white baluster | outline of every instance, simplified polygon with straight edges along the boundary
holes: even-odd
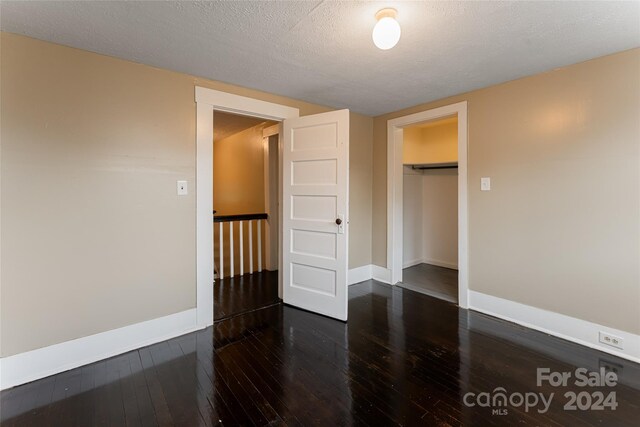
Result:
[[[244,259],[243,246],[243,222],[239,220],[239,234],[240,254],[240,274],[242,277],[243,273],[244,264],[243,266]]]
[[[224,254],[223,241],[224,243],[223,234],[223,222],[220,222],[219,225],[219,270],[220,278],[221,280],[224,276]]]
[[[262,272],[262,256],[261,235],[261,224],[262,220],[258,220],[257,223],[257,236],[258,256],[258,272]]]
[[[249,274],[253,274],[253,240],[252,223],[251,219],[248,223],[249,248]]]
[[[230,277],[234,277],[234,250],[233,229],[233,222],[229,222],[230,236]]]

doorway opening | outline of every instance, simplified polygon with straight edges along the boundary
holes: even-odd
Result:
[[[195,87],[196,119],[196,326],[202,328],[212,325],[214,320],[214,274],[215,270],[213,201],[214,187],[214,111],[251,117],[277,122],[282,131],[278,137],[278,189],[281,194],[277,209],[278,223],[277,259],[278,269],[278,294],[286,304],[346,321],[348,309],[347,302],[348,188],[349,110],[339,110],[299,117],[299,109],[201,87]],[[267,130],[263,128],[263,136],[272,136]],[[238,237],[241,229],[244,241],[245,228],[238,228]],[[242,274],[246,265],[242,259]],[[224,229],[221,237],[225,246]],[[229,232],[229,240],[236,235]],[[253,235],[253,227],[247,235]],[[234,276],[236,266],[234,257]],[[224,259],[220,266],[224,268]]]
[[[454,303],[458,302],[458,153],[458,117],[454,116],[414,124],[403,129],[403,239],[402,280],[399,286]]]
[[[388,120],[387,183],[387,264],[391,284],[397,284],[457,303],[461,308],[468,308],[468,213],[467,190],[467,105],[466,101]],[[443,133],[446,128],[455,128],[455,135],[448,138],[434,138],[433,134]],[[423,142],[422,137],[431,133],[431,143]]]
[[[201,87],[195,87],[196,113],[196,324],[200,329],[214,324],[214,272],[216,268],[214,261],[213,175],[214,111],[230,113],[278,122],[299,117],[299,109]],[[279,163],[279,186],[282,187],[282,161],[280,156]],[[282,231],[282,215],[279,211],[279,227]],[[280,245],[278,259],[282,259]]]
[[[275,121],[214,110],[213,151],[213,202],[214,224],[213,234],[214,252],[214,322],[279,303],[278,280],[278,184],[278,135],[279,124]]]

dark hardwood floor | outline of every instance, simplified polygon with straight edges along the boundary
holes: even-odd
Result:
[[[424,263],[403,269],[403,281],[398,285],[405,288],[451,302],[457,303],[458,299],[458,271],[456,270]]]
[[[214,284],[214,320],[220,320],[225,319],[239,314],[248,312],[280,302],[278,295],[278,271],[263,271],[259,273],[248,274],[216,280]]]
[[[350,287],[349,321],[345,323],[279,304],[214,323],[213,327],[2,392],[0,396],[2,426],[181,425],[302,425],[331,426],[366,425],[511,426],[515,425],[590,426],[636,426],[640,417],[640,365],[474,312],[458,309],[455,305],[408,290],[368,281]],[[559,372],[572,372],[580,366],[596,372],[602,365],[617,369],[620,379],[615,387],[580,388],[571,383],[566,387],[536,386],[536,368],[546,368]],[[506,393],[555,393],[549,410],[541,414],[542,404],[531,409],[506,405],[507,415],[492,415],[492,408],[464,404],[479,402],[466,393],[490,393],[502,386]],[[564,411],[565,392],[615,391],[618,409],[595,411]]]

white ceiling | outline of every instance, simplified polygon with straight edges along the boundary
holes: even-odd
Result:
[[[439,2],[370,1],[222,2],[15,2],[2,0],[0,25],[2,30],[156,66],[244,86],[338,108],[346,108],[369,115],[376,115],[638,46],[640,42],[640,2]],[[379,51],[370,40],[375,11],[388,6],[396,7],[403,37],[393,50]]]

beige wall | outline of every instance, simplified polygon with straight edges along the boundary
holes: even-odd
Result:
[[[350,151],[349,192],[349,269],[371,264],[371,257],[372,243],[371,236],[372,216],[371,212],[372,200],[372,187],[373,171],[372,167],[373,157],[372,151],[373,131],[373,118],[351,113],[350,118]]]
[[[469,244],[469,283],[472,290],[530,305],[634,333],[640,333],[640,268],[640,92],[640,48],[616,54],[374,118],[373,261],[380,266],[386,266],[386,125],[388,119],[464,100],[468,100]],[[479,181],[482,176],[492,177],[492,191],[479,192]]]
[[[329,110],[325,107],[156,68],[1,32],[1,205],[1,351],[3,357],[185,310],[195,306],[195,117],[194,86],[198,85],[299,108],[302,116]],[[352,198],[351,267],[370,263],[370,207],[358,205],[370,201],[371,154],[371,119],[351,113],[351,190]],[[176,197],[176,181],[180,179],[189,180],[189,196]]]
[[[264,171],[264,162],[265,150],[262,133],[265,125],[257,125],[218,141],[214,141],[213,206],[219,215],[227,215],[265,212]]]
[[[458,265],[458,177],[457,169],[440,169],[438,170],[424,170],[422,178],[423,224],[423,258],[425,262],[456,269]]]
[[[409,164],[442,163],[457,162],[457,118],[453,118],[435,122],[427,125],[421,125],[409,127],[403,130],[403,164]]]

